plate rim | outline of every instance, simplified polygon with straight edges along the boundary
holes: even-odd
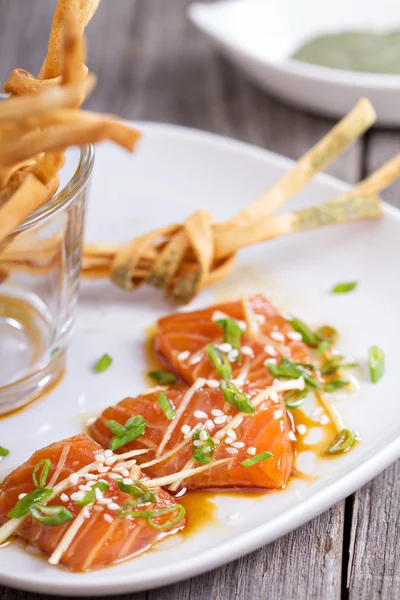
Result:
[[[166,586],[210,571],[246,555],[300,527],[364,485],[400,457],[400,436],[335,482],[327,485],[299,505],[295,505],[285,513],[275,518],[272,526],[267,522],[242,533],[232,535],[231,539],[206,552],[171,567],[160,567],[156,579],[152,570],[148,568],[139,574],[122,574],[113,579],[96,581],[84,580],[85,574],[70,573],[71,580],[67,583],[63,582],[59,588],[54,588],[54,583],[41,580],[41,574],[22,580],[11,574],[5,575],[0,574],[0,584],[22,590],[56,595],[77,594],[84,596],[99,596],[142,591]],[[215,145],[229,152],[244,152],[256,159],[261,159],[272,165],[287,169],[293,166],[296,161],[252,144],[217,134],[177,125],[147,121],[126,121],[153,133],[167,133],[193,143],[201,142]],[[325,173],[320,173],[314,178],[340,191],[350,188],[350,184]],[[384,212],[400,222],[400,209],[388,204],[383,200]],[[86,575],[92,579],[96,572],[91,572]]]

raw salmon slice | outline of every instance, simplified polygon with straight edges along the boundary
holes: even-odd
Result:
[[[211,343],[220,346],[223,339],[222,329],[216,324],[216,320],[226,317],[233,319],[244,329],[244,335],[241,340],[242,354],[240,362],[236,362],[235,358],[231,358],[232,378],[240,380],[257,388],[272,384],[273,377],[263,363],[280,356],[299,362],[306,363],[311,362],[307,346],[301,341],[301,337],[293,330],[290,324],[271,304],[263,295],[257,295],[249,299],[216,305],[204,309],[191,312],[181,312],[159,319],[157,326],[158,331],[155,341],[155,350],[157,355],[172,370],[180,375],[184,381],[190,384],[200,377],[208,379],[220,379],[207,355],[206,346]]]
[[[67,479],[68,483],[65,489],[48,502],[47,506],[64,506],[75,518],[61,525],[43,525],[28,514],[15,533],[48,555],[53,555],[66,534],[82,519],[82,523],[61,554],[59,562],[73,571],[89,571],[114,564],[145,551],[166,535],[176,532],[184,527],[185,521],[182,517],[169,529],[157,529],[150,525],[148,518],[119,518],[119,507],[123,506],[135,499],[131,494],[121,491],[114,477],[124,478],[120,461],[110,465],[105,465],[103,458],[110,463],[113,456],[104,456],[104,449],[86,435],[82,434],[53,444],[34,453],[30,459],[7,477],[2,484],[0,492],[0,525],[10,522],[8,514],[18,501],[20,495],[32,492],[35,488],[32,478],[34,467],[43,459],[49,460],[51,465],[46,484],[51,487]],[[165,491],[159,488],[154,491],[156,501],[134,507],[134,511],[171,509],[154,518],[156,525],[161,526],[168,524],[174,516],[181,514],[179,507],[172,497]],[[91,485],[91,481],[100,481],[110,486],[86,509],[74,503],[77,497],[85,496]],[[74,473],[97,461],[88,474],[79,477],[78,481],[74,481]],[[146,482],[146,477],[140,476],[142,483]],[[172,507],[178,507],[175,513]],[[87,488],[81,490],[82,484]]]
[[[148,448],[149,452],[137,460],[146,463],[160,456],[167,456],[173,448],[180,449],[167,459],[143,469],[150,475],[157,477],[179,472],[192,458],[192,433],[195,427],[205,427],[216,442],[216,447],[213,460],[231,458],[230,462],[212,468],[185,480],[184,485],[187,489],[229,487],[267,488],[271,489],[284,486],[292,470],[294,453],[292,424],[280,396],[276,393],[265,399],[251,416],[242,414],[242,421],[233,431],[229,431],[229,422],[239,413],[237,408],[226,403],[221,390],[203,387],[195,392],[179,418],[179,407],[185,400],[188,389],[182,386],[173,386],[164,392],[176,411],[176,421],[171,435],[165,440],[166,432],[173,422],[167,419],[158,402],[161,387],[135,398],[126,398],[116,405],[106,409],[92,426],[92,435],[103,447],[108,447],[113,434],[106,425],[107,421],[114,420],[123,425],[131,417],[141,414],[147,424],[143,434],[122,448],[121,451]],[[266,451],[271,452],[274,456],[247,468],[240,464],[254,454]],[[244,391],[254,400],[261,390],[245,387]],[[224,436],[217,433],[224,428],[228,429]],[[200,466],[196,461],[191,466]]]

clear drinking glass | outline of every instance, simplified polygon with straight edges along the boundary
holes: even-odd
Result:
[[[86,146],[79,150],[72,149],[67,151],[65,165],[60,173],[60,190],[51,200],[25,220],[0,246],[0,414],[14,410],[32,401],[55,384],[62,375],[65,365],[65,352],[70,339],[78,293],[84,230],[85,207],[94,158],[93,146]]]

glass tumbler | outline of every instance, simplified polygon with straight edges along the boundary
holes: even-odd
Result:
[[[0,244],[0,414],[14,410],[32,401],[55,385],[62,375],[65,367],[65,354],[71,335],[75,309],[77,303],[84,232],[85,208],[94,158],[93,146],[87,146],[80,149],[69,149],[66,154],[66,162],[60,173],[60,191],[49,201],[30,216],[5,240]]]

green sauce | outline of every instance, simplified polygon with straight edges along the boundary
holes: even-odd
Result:
[[[400,74],[400,29],[384,33],[377,33],[366,31],[351,31],[334,34],[328,34],[316,37],[308,41],[293,54],[292,58],[304,62],[332,68],[372,73],[391,74]]]

